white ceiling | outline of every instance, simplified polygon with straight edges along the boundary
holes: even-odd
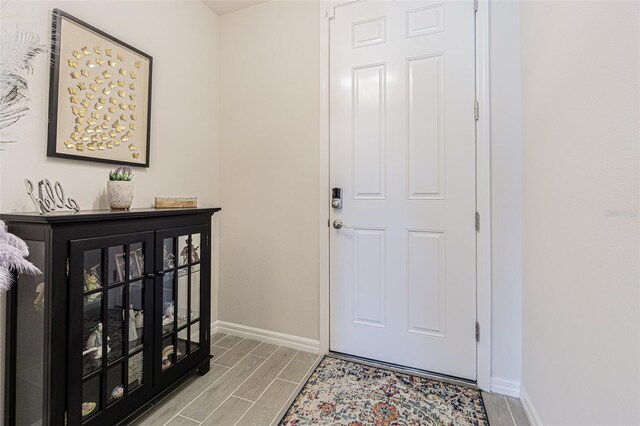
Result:
[[[250,0],[202,0],[204,4],[212,10],[218,15],[222,15],[230,13],[262,3],[264,3],[269,0],[262,0],[258,1]]]

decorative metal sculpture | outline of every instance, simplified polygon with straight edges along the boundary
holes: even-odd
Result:
[[[81,209],[78,204],[73,198],[65,198],[65,194],[61,184],[57,182],[52,186],[49,180],[45,178],[38,183],[38,192],[37,196],[34,194],[35,188],[34,184],[29,179],[25,179],[25,185],[27,190],[27,194],[33,202],[37,212],[41,215],[64,208],[71,209],[77,212]]]

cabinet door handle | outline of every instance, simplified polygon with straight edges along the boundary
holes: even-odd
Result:
[[[160,276],[160,277],[164,276],[166,272],[161,270],[162,271],[158,271],[155,273],[150,273],[146,274],[146,278],[151,279],[156,278],[156,276]]]

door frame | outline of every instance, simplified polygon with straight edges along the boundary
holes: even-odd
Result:
[[[476,209],[480,218],[480,226],[476,236],[476,320],[479,325],[480,337],[476,345],[476,382],[479,389],[490,391],[491,361],[491,166],[490,96],[489,17],[490,0],[476,0],[477,7],[475,32],[476,38],[475,54],[476,58],[476,97],[479,107],[479,112],[476,124]],[[319,154],[319,330],[320,354],[329,353],[330,306],[329,301],[330,284],[329,280],[330,256],[330,197],[329,116],[329,24],[335,13],[336,8],[363,0],[321,0],[320,5],[320,127]],[[469,0],[469,6],[473,7],[474,0]]]

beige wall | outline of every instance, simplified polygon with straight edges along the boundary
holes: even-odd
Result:
[[[492,382],[504,385],[509,384],[517,391],[519,386],[521,367],[521,310],[522,270],[522,169],[521,148],[520,37],[519,2],[507,0],[490,2],[491,149],[492,267],[492,349],[491,370]]]
[[[11,30],[16,27],[37,32],[44,42],[48,40],[51,9],[58,7],[137,47],[154,57],[150,169],[134,168],[135,194],[133,207],[150,207],[155,195],[196,195],[203,206],[218,205],[218,128],[216,123],[217,77],[217,16],[200,2],[158,1],[123,2],[19,1],[12,0],[2,8],[2,27]],[[62,182],[68,196],[74,197],[83,209],[109,208],[105,196],[107,173],[114,165],[50,158],[46,157],[46,145],[48,109],[49,56],[43,53],[35,60],[34,73],[30,78],[31,112],[11,129],[19,143],[10,146],[1,156],[3,211],[33,211],[33,205],[25,192],[23,180],[27,177],[34,181],[45,177]]]
[[[2,6],[1,29],[11,31],[17,28],[35,31],[45,43],[49,39],[50,11],[58,7],[139,48],[154,57],[154,73],[153,77],[151,167],[147,169],[135,168],[135,189],[134,207],[150,207],[155,195],[195,195],[203,207],[219,205],[218,186],[218,141],[217,108],[218,72],[217,67],[218,17],[200,2],[166,1],[85,1],[81,2],[59,1],[12,1]],[[113,166],[94,163],[47,158],[46,149],[49,67],[49,56],[44,54],[36,58],[33,75],[29,78],[32,102],[30,113],[10,130],[19,142],[2,153],[0,168],[0,201],[3,212],[34,211],[24,189],[23,179],[28,178],[34,181],[47,177],[52,181],[59,180],[64,186],[67,195],[75,198],[83,209],[108,208],[105,195],[107,173]],[[3,353],[0,349],[0,365],[4,366]],[[213,282],[215,287],[217,274],[214,270]]]
[[[221,198],[224,211],[220,225],[220,264],[219,319],[244,325],[317,340],[319,330],[318,221],[319,79],[319,3],[310,1],[273,1],[220,17],[221,33],[220,55],[221,71]]]
[[[522,4],[523,136],[524,263],[523,310],[523,387],[543,425],[640,424],[640,370],[639,227],[638,221],[639,191],[640,87],[639,83],[640,3],[601,1],[559,2],[527,1]]]

